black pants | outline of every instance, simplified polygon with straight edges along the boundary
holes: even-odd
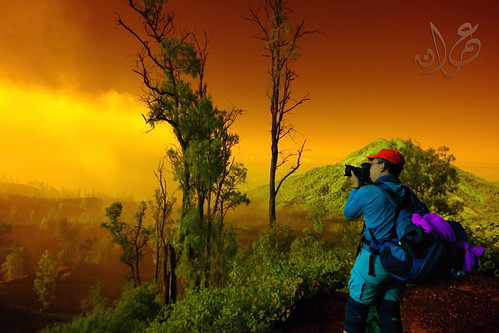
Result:
[[[378,314],[380,321],[380,328],[382,333],[402,333],[402,325],[400,309],[400,302],[393,301],[381,300],[377,306]],[[367,316],[369,311],[370,306],[357,302],[350,297],[346,304],[344,330],[348,333],[365,333]]]

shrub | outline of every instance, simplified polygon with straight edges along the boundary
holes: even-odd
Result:
[[[176,303],[164,317],[151,325],[147,332],[266,332],[278,321],[283,321],[288,318],[293,305],[303,294],[300,288],[303,279],[295,275],[292,266],[287,262],[279,258],[272,262],[265,262],[250,275],[246,274],[248,267],[236,266],[230,276],[230,281],[226,287],[218,289],[205,289],[190,292],[183,300]]]
[[[348,277],[350,264],[346,259],[351,256],[345,249],[335,248],[334,243],[324,240],[320,240],[314,237],[308,236],[302,238],[298,238],[292,243],[289,260],[294,266],[295,273],[304,279],[304,288],[307,294],[313,294],[321,289],[334,290],[345,288]]]
[[[497,224],[492,223],[483,224],[479,223],[472,231],[470,227],[466,228],[466,232],[470,239],[470,244],[474,246],[480,246],[485,248],[485,251],[480,258],[480,267],[478,271],[484,274],[493,275],[499,278],[499,235],[497,232]]]
[[[128,287],[123,293],[121,298],[116,304],[114,308],[110,308],[100,312],[94,313],[86,317],[78,317],[70,323],[64,324],[57,324],[53,327],[44,330],[45,333],[51,332],[58,333],[82,332],[95,333],[113,333],[142,332],[158,314],[161,309],[161,305],[157,298],[157,291],[155,286],[148,284],[144,284],[136,288]]]

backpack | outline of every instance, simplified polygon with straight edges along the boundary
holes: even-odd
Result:
[[[468,272],[475,270],[478,266],[478,257],[484,252],[483,248],[470,246],[467,236],[461,224],[454,221],[447,221],[435,214],[430,214],[428,209],[416,196],[410,188],[404,186],[404,198],[401,204],[396,203],[394,192],[385,184],[377,182],[376,186],[381,189],[389,201],[396,209],[392,234],[392,238],[379,240],[374,237],[374,233],[368,228],[372,240],[369,244],[372,253],[380,256],[381,264],[389,274],[400,280],[412,283],[423,283],[451,277],[459,277]],[[374,259],[370,259],[369,271],[374,273]]]

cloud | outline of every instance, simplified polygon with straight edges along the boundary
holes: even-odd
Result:
[[[1,161],[0,172],[7,176],[24,181],[43,181],[53,186],[69,188],[78,188],[111,194],[132,196],[140,198],[153,193],[155,180],[152,173],[167,146],[174,142],[171,132],[166,126],[160,126],[147,134],[148,128],[140,115],[148,110],[138,102],[136,97],[129,94],[111,91],[98,95],[80,95],[74,91],[49,89],[41,86],[21,86],[5,80],[0,82],[0,111],[2,115],[0,150]]]

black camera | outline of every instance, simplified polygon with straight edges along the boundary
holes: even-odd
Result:
[[[360,182],[360,186],[368,185],[372,184],[372,182],[370,176],[370,172],[371,164],[366,162],[367,163],[362,163],[360,167],[355,167],[351,165],[345,165],[345,172],[344,176],[351,176],[351,171],[358,177]]]

